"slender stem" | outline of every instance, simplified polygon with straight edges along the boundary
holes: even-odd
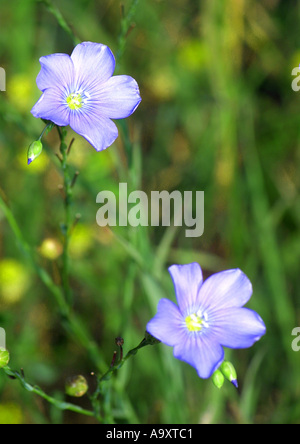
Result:
[[[25,240],[21,230],[11,210],[0,193],[0,207],[14,234],[19,248],[25,257],[34,269],[41,280],[54,297],[63,321],[64,328],[73,335],[81,346],[86,350],[97,369],[98,370],[103,371],[106,367],[105,363],[99,351],[97,344],[94,342],[85,326],[75,314],[71,312],[70,308],[65,299],[63,290],[55,284],[46,270],[40,266],[33,251]]]
[[[60,401],[45,393],[40,387],[32,385],[26,381],[23,370],[20,372],[14,371],[8,366],[3,367],[2,369],[10,378],[18,380],[24,389],[29,392],[37,395],[44,399],[49,403],[53,405],[60,410],[64,411],[66,410],[70,411],[97,419],[101,423],[103,419],[100,412],[101,408],[99,400],[99,397],[103,390],[101,384],[105,381],[109,381],[114,371],[119,370],[129,358],[133,356],[142,348],[148,345],[152,345],[158,342],[153,338],[144,338],[138,346],[128,352],[126,356],[117,363],[110,367],[108,371],[103,376],[98,378],[98,382],[96,390],[90,398],[93,407],[93,411],[81,408],[81,407],[71,403]],[[109,423],[113,423],[113,418],[109,414]],[[108,392],[110,389],[108,386],[107,388]],[[106,411],[106,417],[108,414]]]
[[[66,410],[70,411],[90,417],[95,417],[100,423],[102,420],[100,414],[96,414],[95,411],[92,411],[81,408],[81,407],[71,403],[60,401],[46,394],[42,389],[37,386],[33,386],[26,381],[24,375],[12,370],[9,366],[2,368],[6,374],[10,377],[18,380],[24,389],[39,396],[44,399],[49,403],[53,405],[57,408],[64,411]]]
[[[117,64],[119,64],[122,57],[124,53],[126,44],[126,41],[129,34],[133,28],[132,20],[133,20],[139,0],[133,0],[131,4],[127,14],[125,15],[124,11],[124,7],[122,4],[122,13],[121,30],[118,43],[118,48],[116,56]]]
[[[97,386],[95,391],[90,399],[94,409],[95,415],[99,414],[101,406],[100,405],[100,395],[104,395],[109,388],[105,388],[105,386],[103,386],[103,382],[110,383],[113,373],[121,368],[122,368],[126,361],[133,356],[142,348],[148,345],[152,345],[158,342],[153,338],[149,336],[149,337],[144,338],[138,346],[128,352],[125,357],[120,357],[119,362],[115,363],[115,352],[112,363],[110,367],[102,376],[98,375],[97,380]]]
[[[55,17],[58,23],[61,27],[70,37],[75,45],[81,43],[81,40],[76,36],[71,28],[66,21],[59,9],[55,6],[53,4],[50,0],[35,0],[39,3],[41,3],[45,5],[50,13]]]
[[[130,350],[125,356],[116,363],[110,367],[108,371],[100,377],[98,381],[100,385],[102,383],[101,382],[109,380],[114,372],[119,369],[123,367],[127,360],[131,358],[132,356],[136,355],[138,351],[146,346],[150,345],[154,345],[160,342],[151,337],[151,339],[147,338],[144,338],[138,346]]]
[[[102,393],[103,395],[103,391],[102,382],[109,382],[114,372],[122,368],[128,359],[137,354],[140,349],[148,345],[153,345],[159,342],[149,335],[145,338],[144,338],[138,346],[128,352],[125,357],[121,357],[117,364],[115,361],[116,356],[114,352],[113,360],[110,367],[102,376],[98,375],[97,380],[97,387],[90,399],[94,409],[96,415],[100,410],[100,403],[99,398]]]
[[[63,263],[62,275],[63,287],[66,301],[71,307],[73,302],[72,292],[69,279],[70,271],[69,249],[71,230],[71,210],[73,193],[72,188],[73,181],[70,176],[70,172],[68,164],[68,148],[65,141],[66,132],[64,128],[60,129],[57,125],[57,128],[61,143],[60,146],[60,152],[62,156],[61,163],[64,181],[64,191],[65,221],[62,227],[64,238]]]
[[[38,263],[32,250],[26,242],[13,214],[4,199],[0,194],[0,208],[3,212],[17,240],[20,249],[36,271],[39,277],[44,284],[54,296],[60,311],[66,330],[71,332],[81,345],[86,349],[94,363],[98,371],[103,371],[107,368],[99,351],[97,344],[93,341],[81,320],[71,311],[64,297],[63,291],[53,281],[51,277]],[[26,390],[34,393],[40,396],[61,410],[69,410],[89,416],[93,416],[101,422],[99,397],[102,392],[102,382],[110,380],[114,372],[120,369],[128,359],[135,355],[140,349],[148,345],[153,345],[159,341],[147,335],[138,346],[129,351],[124,358],[121,354],[119,361],[111,366],[103,375],[98,377],[98,382],[97,387],[94,393],[91,397],[91,401],[93,406],[93,412],[82,409],[72,404],[58,401],[44,393],[39,387],[32,386],[25,381],[24,375],[14,372],[8,367],[3,368],[7,374],[19,380],[22,385]]]
[[[41,141],[45,133],[45,132],[50,131],[53,127],[54,126],[53,122],[48,122],[50,123],[47,123],[42,132],[41,135],[40,135],[38,140]]]
[[[40,266],[36,260],[35,255],[30,247],[26,242],[24,238],[21,230],[16,220],[9,207],[3,198],[0,193],[0,208],[3,212],[16,238],[19,248],[35,270],[37,274],[41,280],[44,284],[54,296],[60,312],[64,316],[68,316],[69,311],[68,307],[65,302],[64,296],[60,288],[55,284],[50,276],[45,269]]]

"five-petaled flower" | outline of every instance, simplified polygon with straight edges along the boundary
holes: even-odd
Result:
[[[115,57],[106,45],[89,42],[85,42],[76,46],[71,55],[63,54],[54,54],[40,58],[41,70],[37,78],[37,86],[44,93],[31,111],[35,117],[51,121],[59,126],[70,126],[76,132],[81,135],[98,151],[105,149],[113,143],[119,135],[116,125],[111,119],[122,119],[130,116],[136,109],[141,101],[139,88],[136,82],[132,77],[124,75],[113,76],[115,68]]]
[[[238,269],[229,270],[214,274],[203,283],[202,268],[196,263],[186,265],[174,265],[169,269],[175,287],[178,306],[166,298],[159,301],[157,315],[147,324],[147,332],[162,342],[174,348],[174,356],[190,364],[197,370],[199,377],[205,379],[209,378],[224,360],[224,353],[223,346],[234,349],[250,347],[266,333],[266,328],[260,316],[252,310],[242,307],[250,300],[252,293],[252,286],[245,274]]]

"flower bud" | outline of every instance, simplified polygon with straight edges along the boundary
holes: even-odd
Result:
[[[115,340],[115,342],[118,347],[122,347],[124,344],[124,339],[121,337],[117,337]]]
[[[27,158],[28,156],[28,165],[29,165],[42,153],[43,147],[42,142],[39,140],[34,142],[29,146],[28,153]]]
[[[10,360],[10,356],[8,351],[2,348],[0,350],[0,368],[7,366]]]
[[[225,380],[224,376],[220,370],[216,370],[212,376],[212,381],[215,386],[219,389],[221,389],[222,388],[225,381]]]
[[[71,377],[67,379],[65,389],[66,394],[72,397],[76,397],[78,398],[84,396],[87,392],[89,387],[87,381],[82,375],[78,375],[78,376]]]
[[[227,380],[231,382],[237,389],[238,387],[237,374],[235,369],[232,363],[228,361],[225,361],[221,364],[220,369],[221,371]]]

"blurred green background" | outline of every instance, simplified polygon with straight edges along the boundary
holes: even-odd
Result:
[[[225,351],[238,370],[240,389],[237,393],[229,383],[219,392],[209,381],[200,381],[194,369],[172,357],[172,350],[163,345],[143,349],[122,368],[114,378],[104,401],[112,411],[116,422],[185,424],[196,423],[300,423],[300,354],[292,350],[292,330],[300,325],[299,278],[300,243],[299,166],[300,119],[299,94],[291,89],[292,69],[300,64],[300,2],[296,0],[152,0],[134,1],[124,0],[125,20],[122,16],[120,0],[52,0],[79,40],[106,43],[118,57],[117,73],[130,75],[138,81],[143,101],[133,116],[118,125],[121,135],[112,148],[97,154],[82,137],[69,133],[68,138],[77,137],[70,156],[71,169],[81,171],[75,189],[75,202],[72,212],[82,216],[74,231],[71,246],[71,281],[75,297],[75,309],[89,328],[109,366],[115,347],[114,338],[120,335],[125,339],[125,351],[137,345],[143,337],[146,324],[154,314],[160,296],[175,300],[173,286],[166,268],[175,263],[199,262],[207,275],[230,268],[241,268],[253,282],[254,294],[248,306],[259,313],[267,325],[268,334],[250,350]],[[54,131],[46,137],[45,152],[27,168],[27,147],[42,131],[43,123],[32,116],[29,111],[40,96],[35,80],[40,69],[39,57],[56,52],[71,53],[74,46],[73,38],[58,22],[50,3],[30,0],[12,0],[0,6],[0,64],[7,72],[7,92],[0,92],[0,189],[22,229],[23,236],[36,252],[40,264],[47,269],[56,283],[60,284],[62,238],[60,228],[64,215],[63,202],[57,187],[62,183],[57,157],[60,142]],[[90,373],[95,370],[86,352],[64,329],[53,297],[40,281],[22,254],[4,216],[0,211],[0,326],[6,330],[12,368],[23,368],[27,379],[62,400],[65,378],[75,374],[85,374],[92,391],[96,383]],[[117,191],[120,182],[127,182],[131,190],[205,190],[205,233],[201,238],[187,239],[184,228],[130,228],[102,229],[96,225],[96,195],[103,190]],[[0,372],[0,423],[91,423],[95,421],[73,413],[62,413],[23,389]],[[74,402],[88,408],[90,403],[86,397]]]

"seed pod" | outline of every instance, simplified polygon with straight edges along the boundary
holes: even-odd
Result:
[[[87,381],[82,375],[78,375],[78,376],[71,377],[67,379],[65,389],[66,394],[72,397],[76,397],[79,398],[83,396],[87,393],[89,387]]]

